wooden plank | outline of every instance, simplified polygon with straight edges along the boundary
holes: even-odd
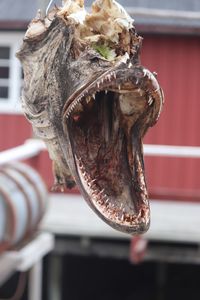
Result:
[[[99,218],[96,215],[87,205],[81,196],[77,195],[58,195],[54,194],[50,196],[49,209],[41,225],[41,228],[55,234],[68,236],[69,235],[118,239],[130,239],[130,236],[117,231],[113,229],[106,224]],[[161,241],[166,241],[190,243],[200,243],[200,203],[184,203],[173,201],[163,201],[151,200],[151,226],[149,231],[144,235],[148,240]]]

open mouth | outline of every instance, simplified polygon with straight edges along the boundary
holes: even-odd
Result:
[[[150,212],[144,172],[143,152],[141,139],[149,125],[147,121],[149,116],[155,108],[156,100],[152,97],[143,89],[142,80],[137,77],[139,69],[133,71],[124,69],[110,70],[102,74],[99,78],[84,86],[79,92],[71,96],[64,108],[63,115],[64,125],[69,133],[69,138],[72,149],[73,157],[76,168],[76,180],[85,198],[89,204],[97,213],[101,218],[113,227],[122,231],[133,233],[135,232],[139,233],[144,232],[148,229],[150,221]],[[150,75],[145,71],[140,70],[144,77]]]

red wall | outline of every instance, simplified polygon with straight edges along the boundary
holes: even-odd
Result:
[[[23,143],[26,139],[31,137],[32,132],[31,127],[29,124],[22,115],[15,115],[11,114],[11,115],[6,114],[4,115],[0,114],[0,151],[2,151],[19,145]]]
[[[199,123],[200,106],[199,104],[200,98],[199,94],[200,76],[200,41],[199,37],[157,36],[145,36],[143,46],[142,59],[142,63],[151,70],[157,72],[160,83],[163,88],[165,96],[165,105],[158,124],[150,130],[145,139],[145,143],[173,145],[177,145],[200,146]],[[191,200],[200,199],[200,159],[149,158],[146,158],[146,168],[149,186],[152,193],[160,196],[188,198]]]
[[[6,114],[4,115],[0,114],[0,151],[1,151],[18,146],[24,143],[28,139],[32,137],[32,128],[30,124],[23,115]],[[36,169],[39,170],[38,171],[45,180],[46,183],[49,188],[53,185],[53,179],[51,167],[51,162],[48,155],[48,151],[43,151],[39,156],[32,158],[26,162]]]
[[[200,99],[198,86],[200,85],[200,61],[199,57],[200,49],[200,39],[197,37],[146,35],[144,38],[142,54],[142,64],[151,70],[158,72],[158,78],[163,88],[165,95],[165,106],[157,125],[149,131],[145,139],[145,143],[157,144],[176,145],[200,146],[200,136],[198,133],[200,108],[199,103]],[[150,158],[145,157],[146,165],[147,180],[151,196],[179,199],[196,200],[200,200],[200,159]],[[32,134],[30,126],[23,116],[5,115],[0,115],[0,151],[20,144]],[[46,179],[49,187],[52,183],[51,166],[47,153],[42,153],[40,157],[35,158],[31,160],[31,164],[37,168]]]

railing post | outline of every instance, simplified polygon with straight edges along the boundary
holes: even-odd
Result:
[[[29,298],[27,299],[32,300],[42,300],[42,260],[40,260],[31,268],[29,276]]]

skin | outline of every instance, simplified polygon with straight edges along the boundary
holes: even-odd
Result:
[[[47,146],[50,156],[53,161],[53,169],[55,176],[55,188],[65,186],[70,188],[77,184],[83,196],[89,205],[104,221],[117,230],[133,234],[143,233],[149,228],[150,214],[144,168],[142,143],[142,139],[149,127],[153,126],[158,120],[163,105],[163,96],[162,91],[154,75],[140,64],[139,54],[141,46],[141,39],[136,33],[134,27],[127,30],[123,30],[118,34],[119,38],[117,43],[109,42],[116,55],[112,60],[105,59],[89,39],[84,39],[80,27],[58,10],[53,10],[46,19],[38,18],[32,21],[21,48],[17,55],[22,64],[24,72],[24,88],[22,98],[23,109],[26,116],[31,123],[37,136],[43,139]],[[88,17],[89,23],[94,22],[95,17]],[[105,35],[100,42],[105,43]]]

